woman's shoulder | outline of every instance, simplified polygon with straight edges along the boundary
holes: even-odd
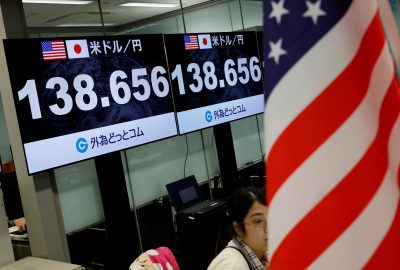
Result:
[[[249,269],[248,265],[245,259],[241,253],[236,249],[228,246],[233,246],[235,245],[229,244],[227,244],[229,245],[225,248],[215,257],[209,266],[207,270],[224,270],[228,269],[233,270],[242,270]]]

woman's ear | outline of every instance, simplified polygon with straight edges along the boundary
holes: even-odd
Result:
[[[233,224],[234,229],[236,233],[240,238],[243,234],[240,224],[238,222],[234,221]]]

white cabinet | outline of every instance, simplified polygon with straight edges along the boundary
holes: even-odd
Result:
[[[25,258],[9,264],[2,267],[0,267],[0,270],[28,270],[26,269],[33,270],[84,270],[85,268],[81,266],[78,265],[61,262],[34,257],[27,257]]]

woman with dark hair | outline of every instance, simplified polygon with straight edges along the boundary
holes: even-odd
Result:
[[[267,211],[265,195],[260,188],[254,187],[241,187],[233,192],[231,196],[226,210],[223,214],[216,249],[216,256],[209,266],[207,270],[261,270],[268,269],[267,256]]]

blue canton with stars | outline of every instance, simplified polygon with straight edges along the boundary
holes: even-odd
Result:
[[[352,1],[350,0],[265,0],[264,5],[264,31],[263,44],[265,68],[264,69],[264,81],[265,101],[267,101],[268,97],[272,90],[290,68],[342,18],[350,6]],[[335,45],[340,47],[340,44]]]

